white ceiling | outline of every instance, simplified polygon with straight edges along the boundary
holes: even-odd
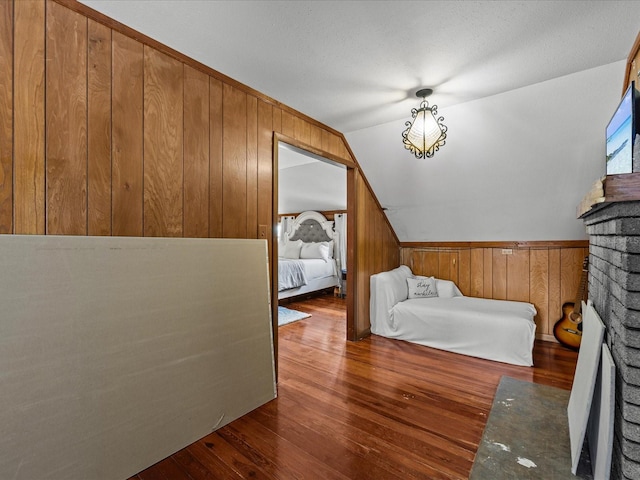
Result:
[[[424,86],[436,89],[430,101],[443,108],[606,64],[626,58],[638,30],[640,15],[640,1],[313,1],[101,0],[81,0],[86,4],[131,27],[255,89],[344,133],[407,117],[409,110],[416,104],[415,91]]]

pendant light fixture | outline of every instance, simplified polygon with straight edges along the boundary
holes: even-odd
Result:
[[[409,150],[419,159],[427,157],[431,158],[438,149],[445,144],[447,127],[441,123],[444,119],[443,117],[437,117],[437,105],[430,106],[425,98],[432,94],[433,90],[428,88],[417,91],[416,96],[423,99],[418,108],[411,109],[413,120],[405,123],[408,128],[402,133],[403,141],[405,148]]]

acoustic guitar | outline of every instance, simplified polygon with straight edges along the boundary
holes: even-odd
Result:
[[[562,305],[563,316],[555,323],[553,331],[555,338],[564,346],[573,350],[579,350],[582,336],[582,322],[581,305],[585,296],[586,290],[588,270],[588,255],[583,262],[581,279],[575,302],[567,302]]]

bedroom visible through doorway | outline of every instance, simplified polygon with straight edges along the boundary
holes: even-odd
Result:
[[[274,242],[278,264],[274,275],[278,276],[278,300],[283,304],[313,295],[329,295],[344,296],[346,289],[347,244],[346,239],[347,195],[347,166],[283,141],[277,141],[277,190],[274,194],[274,209],[278,213],[275,220],[277,237]],[[295,278],[296,272],[284,274],[296,264],[302,264],[297,275],[305,278]]]

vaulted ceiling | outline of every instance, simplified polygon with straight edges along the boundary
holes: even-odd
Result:
[[[420,189],[421,184],[413,185],[406,179],[443,173],[409,163],[413,157],[401,147],[400,132],[417,102],[415,91],[425,86],[436,90],[430,100],[438,105],[439,112],[456,124],[456,112],[467,118],[471,112],[457,106],[469,104],[611,64],[625,60],[639,30],[640,1],[317,1],[81,0],[85,4],[265,94],[344,133],[382,204],[404,209],[406,190]],[[387,214],[402,240],[432,240],[429,233],[413,231],[392,207]],[[410,208],[424,201],[440,202],[451,207],[453,198],[443,199],[440,191],[437,197],[414,195]],[[391,168],[403,168],[408,176],[389,186],[387,175],[392,158]],[[455,159],[447,158],[446,147],[435,155],[457,168],[459,156],[468,154],[459,149]],[[449,240],[463,239],[466,234],[451,231]],[[413,213],[429,221],[429,211],[419,210]],[[452,182],[451,174],[445,172],[438,182]],[[504,166],[490,165],[494,177]],[[530,232],[503,233],[530,238]],[[618,93],[622,85],[622,72],[614,90]],[[453,143],[456,132],[450,126],[450,138]],[[594,166],[588,174],[598,177]],[[611,93],[602,104],[611,103]],[[566,201],[575,202],[577,193]]]

